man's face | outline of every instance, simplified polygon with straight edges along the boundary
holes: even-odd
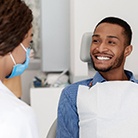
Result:
[[[115,24],[105,23],[101,23],[96,29],[92,37],[92,42],[90,51],[91,57],[93,61],[94,68],[98,71],[105,72],[118,68],[123,68],[124,66],[125,58],[127,55],[127,48],[125,45],[125,37],[123,33],[123,28],[120,26]]]

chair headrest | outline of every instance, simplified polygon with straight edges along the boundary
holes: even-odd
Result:
[[[91,61],[90,53],[90,49],[92,38],[92,33],[91,32],[87,32],[83,34],[81,42],[80,54],[80,58],[83,62],[87,62],[90,63]]]

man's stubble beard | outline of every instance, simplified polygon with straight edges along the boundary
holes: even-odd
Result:
[[[124,55],[123,52],[119,58],[115,58],[117,59],[113,62],[115,63],[113,63],[109,66],[106,68],[100,68],[96,67],[93,61],[92,56],[90,56],[91,58],[91,64],[92,64],[94,69],[99,72],[107,72],[113,69],[115,69],[121,66],[123,62],[124,58]]]

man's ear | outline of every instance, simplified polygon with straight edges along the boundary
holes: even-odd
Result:
[[[126,57],[131,54],[133,47],[132,49],[132,45],[127,45],[129,46],[126,46],[124,54],[125,56]]]

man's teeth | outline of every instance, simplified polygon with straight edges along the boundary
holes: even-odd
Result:
[[[111,58],[107,57],[97,57],[98,60],[109,60]]]

